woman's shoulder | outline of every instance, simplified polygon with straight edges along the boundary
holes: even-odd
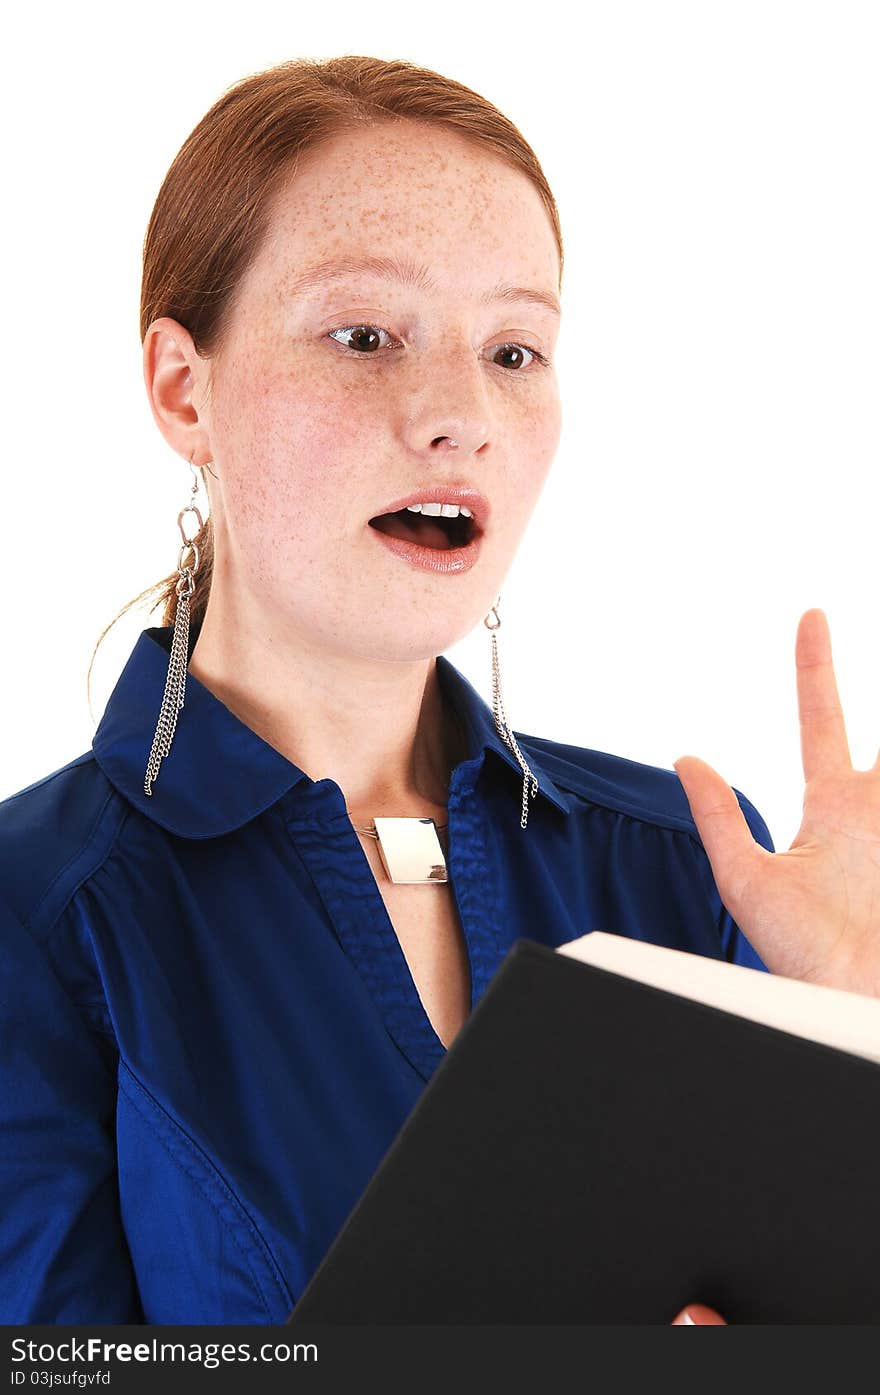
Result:
[[[63,908],[73,891],[101,864],[109,849],[124,815],[122,803],[90,750],[0,801],[0,887],[6,907],[24,924],[35,926],[52,920]]]
[[[572,809],[602,807],[611,813],[622,814],[699,838],[684,789],[675,770],[644,763],[627,757],[534,735],[516,733],[518,742],[528,761],[530,755]],[[755,805],[736,787],[732,786],[753,836],[766,848],[774,851],[768,827]]]

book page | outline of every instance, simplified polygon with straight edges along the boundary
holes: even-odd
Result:
[[[597,930],[557,947],[556,952],[767,1025],[880,1062],[880,999],[842,990],[798,981],[752,968]]]

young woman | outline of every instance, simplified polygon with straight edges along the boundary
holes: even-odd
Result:
[[[500,111],[461,84],[406,63],[348,57],[286,64],[247,78],[222,96],[183,144],[160,190],[145,239],[141,320],[146,385],[156,424],[189,473],[203,472],[211,514],[183,510],[178,565],[159,587],[164,624],[143,630],[109,700],[91,749],[0,805],[2,1031],[1,1322],[283,1323],[455,1035],[518,936],[557,946],[596,927],[759,968],[874,993],[879,983],[880,771],[851,770],[821,610],[803,616],[796,646],[807,790],[803,826],[790,852],[778,855],[755,807],[694,756],[667,770],[509,729],[496,665],[492,708],[441,653],[480,623],[494,649],[501,589],[559,442],[560,407],[553,365],[563,256],[556,206],[533,150]]]

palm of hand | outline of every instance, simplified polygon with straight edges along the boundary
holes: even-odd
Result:
[[[733,790],[706,762],[690,755],[675,763],[724,905],[771,972],[880,997],[880,755],[868,771],[853,769],[831,658],[830,636],[824,611],[813,609],[801,616],[796,641],[797,688],[805,787],[803,819],[789,851],[772,854],[754,840]]]

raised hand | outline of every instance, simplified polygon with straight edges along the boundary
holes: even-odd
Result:
[[[880,752],[870,770],[855,770],[852,765],[832,661],[829,625],[821,608],[805,611],[798,625],[795,652],[802,760],[806,785],[801,826],[788,852],[771,853],[755,841],[732,789],[706,762],[695,756],[682,756],[673,764],[683,786],[723,904],[772,973],[880,997]]]

